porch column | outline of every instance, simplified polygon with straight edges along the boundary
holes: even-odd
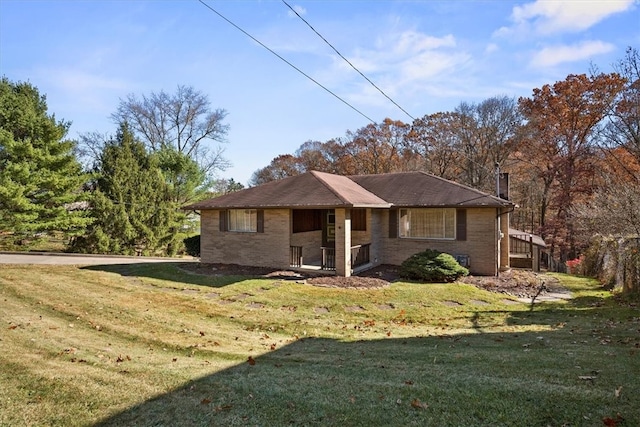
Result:
[[[336,275],[339,276],[349,277],[351,273],[351,217],[350,219],[351,209],[337,208],[335,211],[335,257]]]

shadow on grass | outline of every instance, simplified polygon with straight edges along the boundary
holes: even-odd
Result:
[[[383,339],[349,342],[324,338],[300,339],[261,356],[248,357],[247,361],[186,383],[181,387],[136,405],[100,422],[101,426],[132,425],[386,425],[471,425],[478,426],[601,425],[605,418],[624,419],[619,425],[640,425],[640,409],[636,401],[640,385],[633,375],[640,372],[640,338],[637,333],[640,321],[636,311],[607,306],[583,305],[579,299],[567,305],[538,306],[537,310],[512,312],[512,324],[538,324],[552,327],[542,331],[486,333]],[[193,356],[206,363],[207,354]],[[481,330],[481,317],[472,322]]]
[[[208,274],[199,274],[189,269],[193,269],[193,263],[173,262],[165,262],[161,263],[114,264],[85,266],[81,268],[86,270],[101,271],[119,274],[126,277],[143,277],[174,282],[182,284],[188,284],[213,287],[221,287],[253,278],[259,278],[259,275],[227,275],[223,273],[217,275],[210,272],[205,272]]]

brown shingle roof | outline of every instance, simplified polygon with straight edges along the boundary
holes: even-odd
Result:
[[[314,171],[300,175],[286,178],[203,201],[184,207],[188,209],[247,208],[271,208],[286,207],[293,208],[297,207],[312,208],[349,207],[374,207],[385,208],[390,207],[389,203],[358,185],[347,177]]]
[[[368,207],[387,208],[391,206],[408,207],[478,207],[491,207],[510,206],[512,203],[469,187],[422,172],[393,173],[373,175],[342,176],[316,171],[312,171],[301,175],[290,177],[196,203],[185,207],[185,209],[268,208],[297,208]]]
[[[464,185],[422,172],[403,172],[372,175],[365,175],[349,176],[352,180],[373,193],[396,206],[403,207],[414,207],[418,206],[431,207],[475,207],[479,206],[486,207],[512,206],[512,203]]]

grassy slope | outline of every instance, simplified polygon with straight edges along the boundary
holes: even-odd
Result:
[[[618,419],[618,425],[640,425],[640,408],[636,401],[640,391],[640,319],[637,307],[619,304],[590,281],[564,276],[560,279],[576,293],[573,301],[537,305],[533,311],[525,304],[507,304],[504,297],[464,285],[422,285],[398,283],[386,289],[364,291],[320,288],[276,280],[197,276],[185,273],[170,265],[139,265],[83,269],[71,266],[0,266],[0,425],[86,425],[101,421],[107,425],[451,425],[603,425],[602,418]]]

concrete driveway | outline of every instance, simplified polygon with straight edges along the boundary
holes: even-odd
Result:
[[[0,252],[0,264],[43,264],[66,265],[94,265],[117,264],[151,263],[184,262],[199,262],[199,259],[189,258],[169,258],[147,257],[117,256],[90,255],[74,254],[52,253],[39,253]]]

